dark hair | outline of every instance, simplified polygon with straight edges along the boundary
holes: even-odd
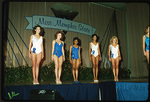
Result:
[[[39,25],[35,25],[37,26],[34,26],[32,31],[34,35],[36,33],[35,29],[38,27],[40,27],[40,34],[39,32],[40,36],[43,36],[44,34],[44,29]]]
[[[62,36],[60,40],[63,40],[64,39],[64,35],[62,31],[61,32],[60,30],[56,32],[54,36],[55,38],[56,40],[57,38],[57,36],[60,32]]]
[[[73,39],[73,43],[74,45],[74,41],[77,40],[79,45],[79,38],[78,37],[74,37]]]
[[[92,37],[92,39],[95,35],[97,39],[95,40],[98,41],[99,37],[97,34],[93,34]]]
[[[148,33],[148,29],[150,26],[148,24],[144,30],[144,34],[147,34]]]

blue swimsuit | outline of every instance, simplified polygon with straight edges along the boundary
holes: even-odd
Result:
[[[145,42],[147,46],[146,47],[146,51],[149,51],[149,36],[148,38],[145,34]]]
[[[62,51],[63,43],[62,43],[59,45],[55,40],[54,50],[53,55],[56,55],[58,58],[62,56],[63,55]]]
[[[73,45],[72,49],[72,53],[71,57],[72,59],[76,59],[76,61],[79,57],[79,45],[78,48],[75,48]]]

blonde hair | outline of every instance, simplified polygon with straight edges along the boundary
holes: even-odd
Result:
[[[116,44],[118,44],[118,38],[115,36],[113,36],[110,40],[110,44],[114,43],[113,42],[113,39],[116,39]]]
[[[144,29],[144,34],[147,34],[148,33],[148,29],[150,26],[149,25],[145,27],[147,28]]]

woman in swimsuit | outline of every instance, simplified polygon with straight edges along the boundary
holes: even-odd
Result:
[[[37,25],[33,28],[32,32],[33,30],[33,35],[30,36],[29,49],[29,58],[31,58],[32,62],[32,67],[33,81],[34,86],[35,84],[39,84],[38,80],[39,72],[39,65],[41,61],[41,60],[44,56],[43,45],[43,38],[42,36],[43,32],[43,28],[41,26]]]
[[[78,78],[78,70],[79,66],[81,63],[80,51],[80,47],[78,45],[79,40],[78,37],[75,37],[73,40],[73,45],[71,46],[70,47],[69,59],[71,64],[72,64],[72,72],[74,80],[75,83],[79,83]]]
[[[150,26],[147,26],[145,30],[144,31],[145,35],[143,37],[143,52],[147,59],[147,60],[149,64],[149,32]],[[146,44],[146,50],[145,47],[145,42]]]
[[[118,66],[119,68],[119,62],[121,59],[120,50],[119,49],[118,38],[115,36],[113,36],[110,40],[109,51],[108,52],[109,60],[111,61],[112,65],[113,73],[114,77],[114,81],[119,81],[118,78],[118,74],[119,70]]]
[[[89,43],[89,58],[92,63],[93,69],[94,82],[98,82],[98,66],[99,62],[101,59],[101,55],[100,51],[99,44],[97,41],[98,37],[96,34],[93,34],[92,37],[93,41]]]
[[[62,82],[60,80],[62,69],[62,65],[64,60],[65,62],[64,48],[64,42],[62,41],[64,37],[63,32],[61,31],[57,31],[55,35],[54,36],[56,40],[53,40],[52,43],[52,60],[54,61],[55,65],[55,70],[56,84],[62,84]]]

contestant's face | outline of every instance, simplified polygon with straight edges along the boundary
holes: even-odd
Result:
[[[116,43],[116,38],[114,38],[113,41],[113,43]]]
[[[78,44],[78,40],[74,40],[74,44],[77,45]]]
[[[38,27],[35,29],[36,33],[40,33],[40,27]]]
[[[93,36],[93,40],[96,41],[97,37],[95,36]]]
[[[59,33],[58,32],[57,39],[61,39],[62,35],[63,34]]]

